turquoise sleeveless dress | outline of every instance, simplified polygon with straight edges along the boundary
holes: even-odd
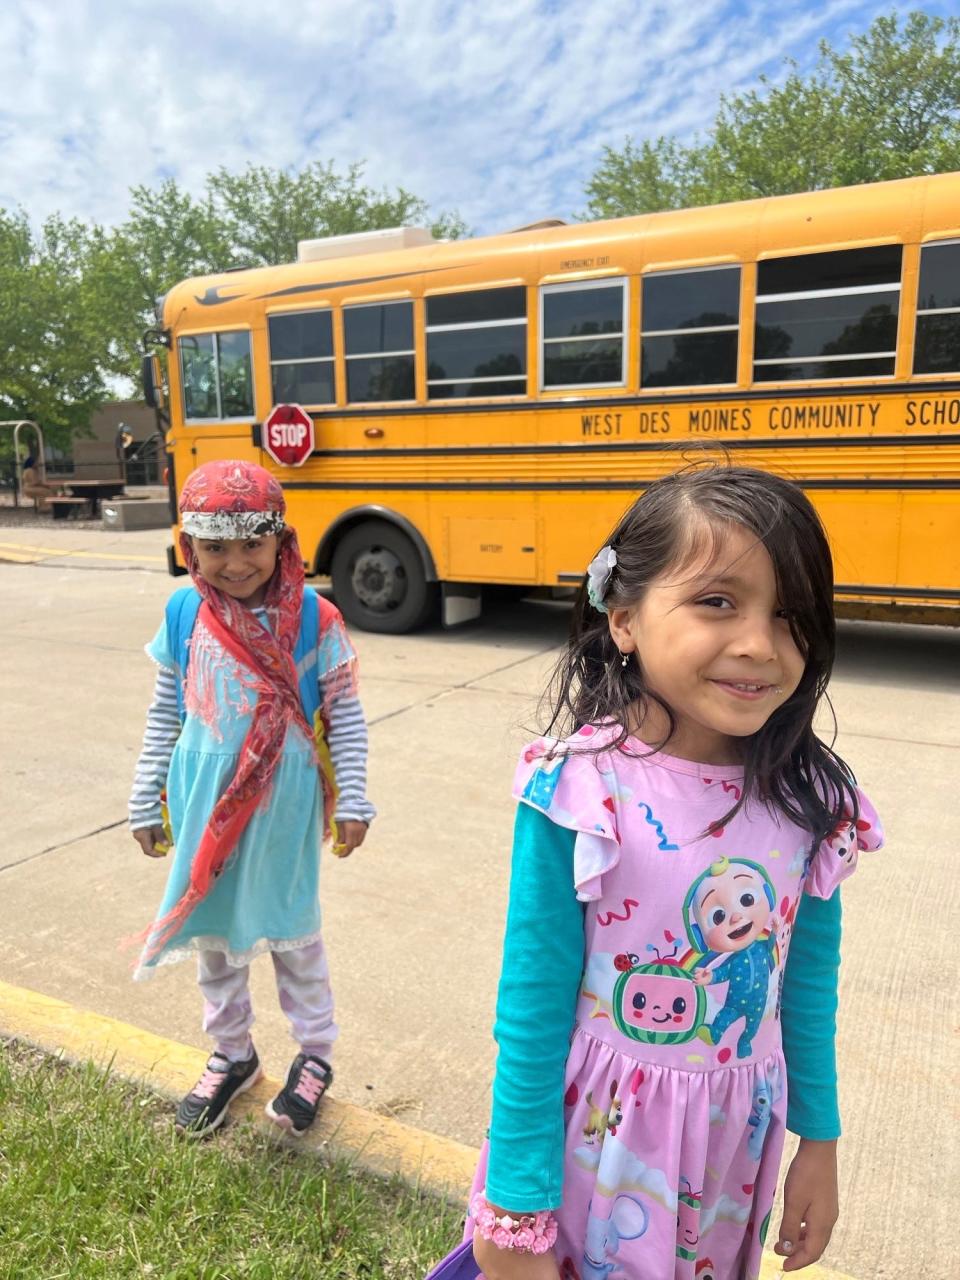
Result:
[[[290,725],[270,789],[250,821],[220,877],[181,928],[152,960],[141,960],[135,976],[143,979],[158,966],[182,959],[191,951],[206,949],[225,952],[230,963],[240,966],[262,951],[299,948],[320,938],[319,861],[322,834],[321,787],[311,744],[297,724]],[[167,798],[174,841],[173,861],[156,919],[161,919],[181,897],[189,882],[191,863],[212,810],[234,775],[257,700],[252,673],[224,650],[198,618],[193,635],[185,690],[186,718],[169,764]],[[161,667],[175,671],[176,661],[165,621],[146,650]],[[329,670],[354,656],[343,651],[342,634],[336,640],[341,652],[321,658],[320,670]]]

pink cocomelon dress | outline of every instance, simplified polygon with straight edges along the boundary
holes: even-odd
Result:
[[[858,821],[845,820],[811,855],[809,834],[758,803],[749,803],[723,830],[704,834],[739,799],[743,770],[651,754],[635,739],[622,749],[583,753],[613,736],[613,729],[587,727],[563,744],[541,739],[522,752],[514,796],[575,833],[574,874],[577,896],[586,904],[584,968],[565,1079],[565,1171],[556,1253],[563,1280],[750,1280],[758,1276],[784,1142],[787,1084],[779,1018],[782,981],[799,895],[827,898],[856,867],[858,851],[879,849],[883,838],[873,807],[861,794]],[[485,1147],[474,1188],[485,1185]]]

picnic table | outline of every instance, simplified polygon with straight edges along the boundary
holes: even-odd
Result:
[[[74,498],[90,501],[91,515],[96,516],[99,512],[100,500],[117,497],[122,494],[125,486],[122,478],[110,480],[99,479],[79,480],[64,478],[55,481]],[[50,476],[50,480],[56,479]]]
[[[90,499],[85,497],[68,496],[56,494],[44,499],[44,506],[39,510],[50,510],[54,519],[65,519],[73,513],[80,515],[85,514],[84,508],[88,508],[90,504]]]

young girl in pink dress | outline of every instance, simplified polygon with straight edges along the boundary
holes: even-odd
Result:
[[[652,484],[625,515],[591,565],[555,683],[550,734],[522,751],[514,788],[518,809],[496,1036],[499,1046],[490,1131],[477,1174],[466,1230],[487,1280],[756,1280],[768,1230],[786,1129],[801,1135],[786,1181],[784,1215],[772,1238],[789,1271],[818,1259],[837,1217],[835,1027],[840,883],[882,839],[875,813],[844,762],[814,734],[813,722],[836,652],[831,556],[819,519],[801,491],[785,480],[744,467],[686,469]]]

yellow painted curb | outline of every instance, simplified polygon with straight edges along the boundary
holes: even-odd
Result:
[[[192,1087],[202,1070],[208,1054],[101,1015],[78,1009],[58,999],[0,982],[0,1031],[10,1037],[16,1037],[76,1061],[91,1060],[128,1079],[143,1083],[163,1094],[178,1098]],[[400,1175],[404,1180],[464,1202],[478,1156],[474,1149],[405,1125],[393,1119],[330,1098],[326,1100],[315,1125],[296,1145],[316,1149],[330,1148],[378,1174],[387,1176]],[[282,1085],[266,1077],[231,1106],[231,1114],[258,1117],[273,1136],[279,1132],[263,1114],[264,1105]]]
[[[128,562],[141,562],[153,564],[166,564],[166,559],[161,556],[149,556],[145,555],[86,551],[81,550],[57,549],[26,544],[0,542],[0,558],[13,560],[19,563],[22,556],[24,562],[34,561],[39,558],[84,558]]]
[[[165,1039],[103,1015],[79,1009],[63,1001],[0,981],[0,1032],[77,1061],[91,1060],[127,1079],[142,1082],[163,1095],[179,1097],[195,1083],[206,1061],[206,1052]],[[331,1149],[381,1176],[399,1175],[406,1181],[462,1203],[466,1198],[479,1153],[474,1149],[328,1097],[314,1126],[296,1146],[316,1150]],[[280,1083],[264,1077],[255,1088],[232,1104],[231,1115],[258,1117],[273,1136],[277,1129],[263,1114],[264,1104],[279,1090]],[[849,1280],[849,1276],[815,1264],[795,1274],[805,1280]],[[782,1275],[780,1258],[766,1251],[761,1267],[760,1280]]]
[[[23,554],[17,551],[11,550],[0,545],[0,561],[4,562],[22,564],[31,564],[36,563],[43,559],[42,554]]]

